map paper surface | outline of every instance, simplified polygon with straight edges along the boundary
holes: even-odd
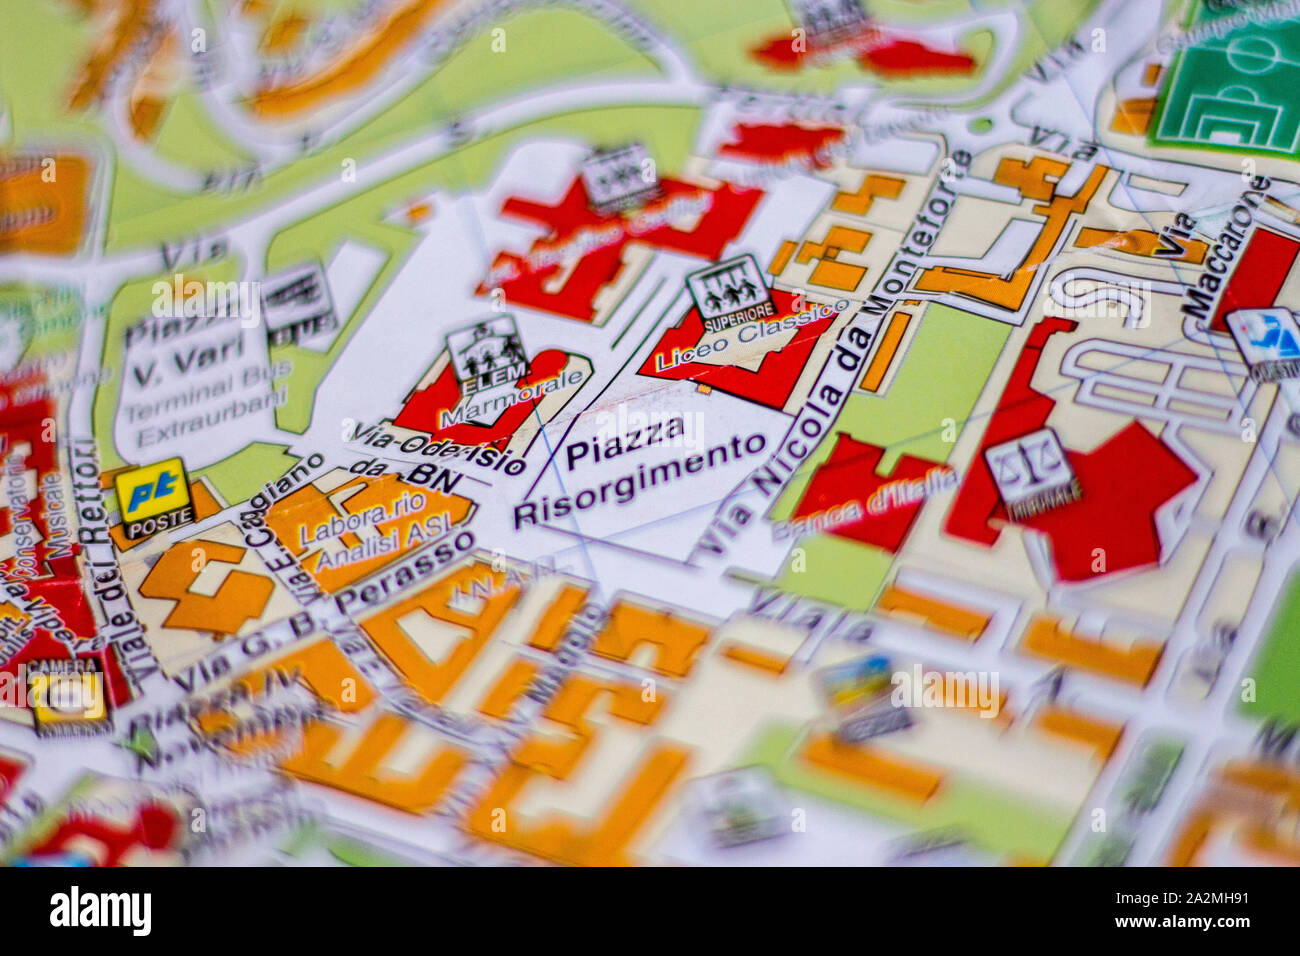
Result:
[[[1300,2],[1174,0],[0,0],[0,863],[12,865],[1279,865],[1300,863],[1300,522]]]

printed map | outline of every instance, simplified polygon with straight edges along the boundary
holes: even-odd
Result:
[[[1300,0],[0,0],[0,863],[11,865],[1280,865],[1300,861],[1300,212]]]

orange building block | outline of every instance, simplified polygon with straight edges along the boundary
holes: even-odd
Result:
[[[268,576],[237,569],[229,571],[214,595],[197,593],[190,590],[201,572],[195,569],[195,550],[201,550],[204,562],[218,562],[238,565],[247,551],[244,547],[201,539],[191,539],[171,545],[159,558],[140,585],[139,593],[148,598],[176,601],[175,605],[164,622],[164,626],[230,635],[235,634],[249,621],[261,617],[274,589],[274,583]]]
[[[529,645],[547,651],[552,651],[559,643],[570,619],[578,612],[585,600],[588,593],[586,589],[566,584],[542,616],[529,640]]]
[[[1240,839],[1249,849],[1275,858],[1281,863],[1300,864],[1300,844],[1296,843],[1293,832],[1296,813],[1300,806],[1300,775],[1280,765],[1253,761],[1233,761],[1222,768],[1220,775],[1223,787],[1209,796],[1186,817],[1170,849],[1166,862],[1172,866],[1195,865],[1197,857],[1211,834],[1218,828],[1239,827]],[[1279,826],[1287,828],[1279,833]]]
[[[1280,766],[1254,762],[1235,761],[1226,765],[1221,774],[1225,780],[1267,793],[1284,796],[1289,804],[1300,807],[1300,775]]]
[[[928,627],[973,642],[981,636],[989,623],[989,616],[966,608],[944,602],[892,585],[881,595],[877,607],[884,611],[918,617],[922,619]]]
[[[896,177],[867,174],[857,192],[838,192],[832,202],[832,210],[864,217],[869,211],[876,198],[897,199],[905,186],[905,180]]]
[[[1202,811],[1190,815],[1184,822],[1171,846],[1167,859],[1167,866],[1190,866],[1213,829],[1216,816],[1212,811]]]
[[[799,248],[794,260],[799,263],[806,263],[816,259],[820,260],[811,275],[810,280],[815,284],[848,292],[855,290],[867,273],[866,267],[835,261],[840,252],[845,250],[860,254],[872,237],[870,232],[837,225],[829,228],[822,242],[804,241]]]
[[[167,30],[141,70],[138,72],[130,89],[128,99],[130,121],[134,137],[144,143],[154,140],[171,103],[173,92],[178,85],[180,77],[180,68],[178,64],[179,40],[176,30]]]
[[[869,232],[844,226],[836,225],[829,229],[822,242],[829,248],[837,251],[846,250],[859,254],[864,250],[873,235]]]
[[[478,706],[478,710],[487,716],[502,720],[508,719],[513,705],[526,691],[540,672],[539,666],[531,661],[521,657],[513,660]]]
[[[363,711],[378,695],[369,682],[330,638],[323,638],[300,649],[292,651],[242,679],[251,682],[260,677],[265,687],[269,687],[271,672],[292,676],[304,684],[317,696],[341,712],[350,713]]]
[[[810,738],[800,755],[803,760],[859,782],[884,789],[918,803],[928,800],[938,791],[943,779],[942,772],[897,758],[860,744],[844,744],[828,734],[819,734]]]
[[[396,10],[385,21],[348,51],[313,75],[287,85],[262,89],[255,94],[250,103],[253,112],[267,118],[285,118],[323,107],[333,101],[357,91],[373,80],[406,45],[428,21],[433,13],[446,0],[412,0]]]
[[[412,224],[418,224],[427,221],[433,214],[434,210],[433,203],[426,201],[414,203],[407,207],[406,212],[407,221]]]
[[[785,270],[796,250],[797,244],[791,240],[783,240],[777,252],[771,261],[768,271],[774,275],[778,275]]]
[[[1109,128],[1114,132],[1140,135],[1144,135],[1148,132],[1157,104],[1156,97],[1128,98],[1118,103]]]
[[[606,700],[610,715],[646,727],[656,719],[665,700],[644,701],[639,685],[608,684],[581,675],[567,680],[544,713],[546,718],[568,729],[570,736],[561,740],[537,735],[527,738],[468,818],[467,828],[480,838],[564,864],[613,866],[633,863],[627,849],[636,833],[642,828],[686,766],[688,751],[671,744],[654,744],[596,822],[586,828],[564,815],[536,820],[524,819],[511,807],[526,787],[540,776],[564,782],[580,772],[580,764],[599,731],[585,719],[598,700]]]
[[[1034,655],[1084,669],[1101,675],[1141,686],[1149,681],[1163,651],[1161,644],[1135,642],[1131,649],[1120,648],[1097,639],[1080,637],[1061,628],[1059,620],[1050,616],[1040,615],[1031,620],[1026,629],[1022,647]]]
[[[1055,194],[1057,182],[1069,169],[1070,163],[1037,155],[1027,162],[1022,162],[1010,157],[1003,158],[999,163],[994,176],[994,182],[1018,189],[1022,197],[1043,202],[1051,200]]]
[[[1270,196],[1265,202],[1274,216],[1275,215],[1284,220],[1293,223],[1300,222],[1300,211]]]
[[[520,591],[518,587],[504,587],[505,574],[491,571],[490,565],[477,562],[448,574],[420,593],[399,602],[360,621],[360,626],[418,694],[431,704],[439,705],[468,669],[491,638],[507,613],[519,599]],[[403,620],[419,613],[463,630],[465,634],[442,660],[432,661],[403,630]],[[459,591],[469,593],[472,582],[491,574],[494,587],[474,614],[453,607],[453,596]]]
[[[1110,169],[1104,166],[1097,166],[1075,196],[1054,196],[1055,184],[1046,182],[1046,176],[1069,168],[1067,164],[1039,157],[1027,164],[1005,159],[999,167],[1000,182],[1020,188],[1023,194],[1035,198],[1050,196],[1050,203],[1033,207],[1034,214],[1045,216],[1045,222],[1026,258],[1008,280],[1000,275],[955,267],[937,266],[920,272],[914,286],[917,291],[956,293],[1011,311],[1018,311],[1022,306],[1033,282],[1067,226],[1071,216],[1085,211]]]
[[[264,32],[259,45],[263,53],[282,54],[291,50],[300,41],[310,21],[296,12],[289,12],[273,21]]]
[[[0,254],[8,252],[25,252],[50,255],[74,254],[80,245],[87,220],[87,194],[89,185],[90,167],[84,159],[70,155],[45,156],[32,153],[0,155]]]
[[[906,313],[895,312],[891,317],[871,362],[859,385],[860,389],[871,392],[878,391],[900,346],[912,316]]]
[[[1276,828],[1269,828],[1257,823],[1244,825],[1241,836],[1242,842],[1258,853],[1274,858],[1279,865],[1295,866],[1300,865],[1300,845],[1290,838],[1290,834],[1280,834]]]
[[[852,292],[860,285],[867,272],[867,268],[847,263],[836,262],[830,257],[821,260],[811,273],[810,280],[813,284],[846,292]]]
[[[777,675],[784,673],[789,663],[789,658],[780,656],[763,649],[757,648],[741,642],[732,642],[723,647],[722,654],[728,660],[772,674]]]
[[[367,727],[362,737],[346,756],[335,753],[343,737],[343,729],[320,721],[311,724],[305,729],[301,751],[279,765],[283,772],[303,780],[343,791],[415,814],[425,813],[436,804],[466,762],[466,755],[449,747],[434,750],[418,773],[409,775],[383,769],[386,759],[396,748],[411,726],[409,721],[395,714],[383,713]]]
[[[136,139],[143,141],[150,141],[155,137],[169,104],[166,100],[153,97],[142,97],[131,101],[129,115],[132,131]]]
[[[69,109],[76,111],[87,109],[101,96],[105,85],[120,60],[126,57],[143,37],[154,18],[154,0],[119,0],[114,6],[111,26],[97,40],[91,56],[83,63],[73,90],[69,98]]]
[[[1046,732],[1062,738],[1086,745],[1094,749],[1103,762],[1109,759],[1120,741],[1124,727],[1103,721],[1058,706],[1047,706],[1039,713],[1035,726]]]
[[[1104,247],[1137,256],[1154,257],[1161,244],[1159,234],[1151,230],[1137,229],[1124,231],[1086,227],[1081,229],[1075,241],[1075,246],[1081,248]],[[1208,244],[1200,240],[1188,239],[1182,241],[1186,251],[1182,255],[1162,257],[1170,261],[1202,263],[1208,249]]]
[[[394,473],[377,477],[356,477],[327,494],[314,484],[308,484],[273,504],[266,516],[267,525],[323,590],[329,594],[364,577],[420,546],[434,536],[425,522],[442,514],[450,526],[463,523],[476,505],[470,499],[408,484]],[[386,538],[396,534],[396,548],[350,563],[325,563],[323,543],[314,541],[315,529],[331,519],[369,512],[378,506],[390,517],[371,526],[373,532]],[[403,496],[423,495],[423,507],[397,515],[397,503]],[[362,545],[362,538],[354,532],[346,532],[335,539],[345,550]]]
[[[468,819],[468,828],[475,836],[566,865],[587,866],[626,866],[636,862],[627,852],[628,845],[645,824],[686,767],[688,752],[678,747],[664,744],[655,746],[641,763],[621,792],[593,826],[584,828],[570,819],[558,817],[535,823],[528,821],[511,823],[511,805],[537,771],[530,767],[512,763],[486,792],[484,798]],[[493,828],[497,818],[502,821],[502,829]]]
[[[641,645],[650,644],[656,646],[656,655],[652,668],[659,673],[676,677],[684,677],[692,667],[696,655],[706,642],[710,633],[708,628],[689,622],[670,613],[657,611],[621,601],[612,608],[607,626],[593,643],[591,649],[596,655],[627,662]]]

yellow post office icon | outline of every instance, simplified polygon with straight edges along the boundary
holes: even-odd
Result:
[[[154,464],[118,473],[114,480],[125,536],[129,539],[141,538],[166,528],[181,525],[193,520],[193,515],[188,478],[181,458],[171,458]]]

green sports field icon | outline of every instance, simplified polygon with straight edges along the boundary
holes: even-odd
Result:
[[[1156,145],[1182,145],[1294,154],[1300,146],[1300,100],[1295,95],[1300,86],[1300,22],[1289,20],[1261,24],[1245,24],[1222,38],[1211,38],[1182,52],[1171,65],[1157,120],[1150,139]]]

